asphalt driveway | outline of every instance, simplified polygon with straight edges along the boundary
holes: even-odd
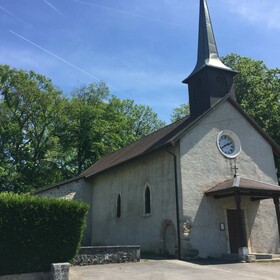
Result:
[[[70,272],[70,280],[87,280],[91,279],[98,280],[162,280],[199,280],[203,279],[210,280],[235,280],[239,279],[246,280],[275,280],[280,278],[280,263],[243,263],[221,264],[207,262],[199,264],[175,260],[141,260],[141,262],[135,263],[100,265],[87,266],[79,267],[80,266],[71,267]]]

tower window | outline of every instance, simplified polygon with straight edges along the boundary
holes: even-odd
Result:
[[[217,96],[218,97],[222,97],[226,95],[227,93],[227,86],[226,81],[224,76],[220,74],[220,75],[217,76],[216,81],[216,88],[215,93]]]
[[[150,188],[147,186],[145,190],[145,214],[150,214],[151,212],[151,199],[150,192]]]
[[[203,98],[203,86],[201,78],[198,78],[195,83],[195,100],[198,101],[202,100]]]
[[[119,218],[121,217],[121,198],[120,193],[117,198],[117,208],[116,217]]]

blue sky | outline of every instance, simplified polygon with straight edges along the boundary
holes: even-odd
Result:
[[[6,0],[0,0],[0,63],[27,70],[33,70],[52,79],[53,83],[67,94],[75,87],[93,82],[104,81],[109,86],[111,93],[122,99],[133,99],[137,103],[151,106],[161,119],[168,122],[173,108],[188,101],[187,87],[180,82],[189,75],[196,63],[198,28],[198,18],[199,0]],[[209,7],[220,56],[235,53],[263,61],[271,68],[280,67],[280,1],[270,0],[208,0]]]

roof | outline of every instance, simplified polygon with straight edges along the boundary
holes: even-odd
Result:
[[[237,72],[228,67],[220,60],[216,43],[209,11],[208,6],[206,0],[200,0],[199,27],[198,51],[197,59],[197,63],[193,71],[182,83],[188,83],[189,79],[197,73],[206,67],[216,68],[231,72],[236,74]]]
[[[276,196],[280,196],[280,186],[263,182],[250,179],[241,177],[242,176],[236,176],[236,177],[226,180],[222,182],[211,188],[205,192],[206,196],[213,196],[216,198],[220,198],[232,196],[237,192],[242,195],[250,196],[257,199],[272,198]]]
[[[120,164],[135,158],[151,152],[166,145],[171,144],[175,142],[192,126],[211,111],[219,104],[227,100],[248,120],[251,124],[270,144],[277,155],[280,156],[280,148],[264,131],[252,118],[248,116],[240,106],[228,95],[200,116],[194,119],[188,116],[157,131],[125,147],[101,159],[91,166],[80,175],[82,177],[89,177]]]
[[[133,159],[143,155],[147,154],[160,148],[168,144],[173,137],[179,132],[183,129],[189,126],[193,122],[192,118],[188,116],[183,118],[178,121],[171,124],[139,140],[117,151],[101,159],[91,166],[80,175],[82,176],[89,177],[112,167]]]
[[[95,163],[82,173],[79,177],[89,177],[97,174],[118,165],[149,153],[158,149],[166,146],[172,144],[172,145],[180,139],[184,133],[198,122],[198,121],[206,116],[220,104],[228,100],[244,117],[268,142],[271,146],[273,150],[276,155],[280,156],[280,146],[270,138],[264,130],[249,116],[245,112],[240,105],[227,94],[224,98],[219,101],[213,106],[200,116],[193,118],[190,115],[157,131],[125,147],[101,159]]]

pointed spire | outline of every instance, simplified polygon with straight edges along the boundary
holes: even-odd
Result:
[[[189,94],[190,114],[194,117],[201,115],[220,100],[227,95],[229,95],[233,98],[235,98],[235,94],[233,80],[234,77],[237,73],[230,68],[223,64],[219,57],[213,31],[210,17],[206,0],[200,0],[199,32],[197,63],[193,71],[183,82],[184,83],[188,84]]]
[[[191,77],[202,69],[207,66],[222,69],[228,71],[235,72],[230,68],[223,64],[219,57],[215,39],[211,21],[209,12],[207,2],[206,0],[200,0],[200,5],[199,28],[198,52],[198,54],[196,67],[193,71],[189,76],[189,77],[184,80],[183,83],[187,83],[187,82]]]

